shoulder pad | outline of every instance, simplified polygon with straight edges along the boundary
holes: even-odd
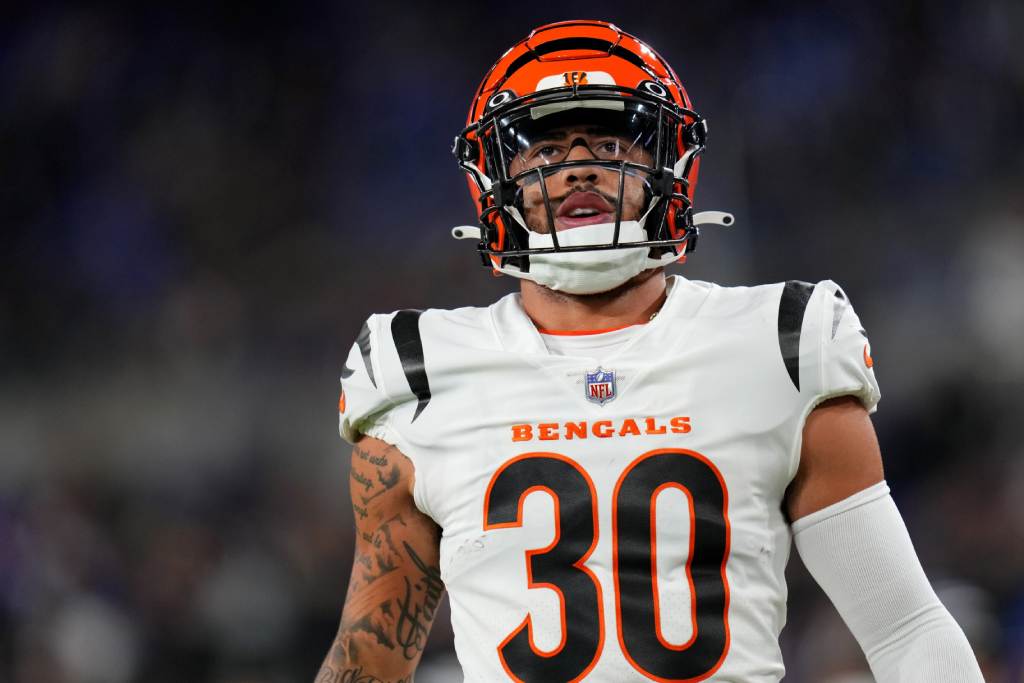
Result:
[[[423,345],[419,327],[421,310],[402,310],[388,315],[374,314],[364,323],[341,372],[340,434],[351,443],[362,434],[383,438],[396,408],[415,401],[410,422],[415,421],[431,401],[431,391],[424,361]]]
[[[812,395],[816,403],[840,395],[855,394],[871,412],[881,396],[875,379],[867,334],[844,291],[830,279],[815,284],[798,281],[787,281],[781,289],[778,312],[778,340],[781,358],[796,391]]]

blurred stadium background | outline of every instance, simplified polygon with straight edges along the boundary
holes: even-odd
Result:
[[[684,275],[731,284],[831,277],[845,286],[870,334],[884,397],[876,418],[891,485],[928,573],[969,636],[991,681],[1024,681],[1024,197],[1024,6],[1018,1],[590,3],[563,11],[546,2],[407,4],[381,1],[242,8],[199,3],[89,7],[39,1],[5,9],[0,28],[0,204],[5,248],[0,253],[0,681],[72,683],[201,681],[247,683],[311,680],[335,630],[351,562],[352,529],[347,499],[347,449],[336,435],[337,376],[348,348],[367,314],[397,308],[486,304],[516,284],[482,270],[469,243],[450,240],[450,226],[473,221],[468,192],[448,150],[480,78],[499,54],[536,24],[582,16],[609,19],[653,44],[674,66],[712,128],[697,207],[735,211],[737,227],[706,232]],[[793,559],[790,620],[784,635],[790,682],[868,682],[862,656],[822,594]],[[438,623],[418,681],[455,681],[448,625]]]

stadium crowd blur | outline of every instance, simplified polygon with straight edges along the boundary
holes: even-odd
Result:
[[[486,304],[516,285],[481,268],[471,243],[451,241],[448,229],[474,219],[467,191],[448,149],[481,76],[500,53],[535,25],[581,15],[609,19],[651,43],[673,64],[711,128],[696,206],[735,212],[735,228],[706,230],[682,274],[730,285],[831,278],[844,285],[868,330],[884,398],[875,417],[891,485],[930,578],[967,633],[991,681],[1024,681],[1024,351],[1024,6],[1014,0],[904,2],[717,2],[657,4],[594,2],[555,14],[543,2],[402,4],[387,1],[246,9],[202,3],[127,9],[86,9],[45,2],[24,4],[0,24],[0,207],[4,238],[0,324],[0,682],[178,682],[254,683],[311,680],[334,635],[351,563],[352,532],[347,483],[348,449],[335,432],[339,369],[363,319],[373,311]],[[855,642],[793,554],[789,622],[783,639],[791,681],[850,683],[871,680]],[[458,681],[448,625],[439,620],[418,681]]]

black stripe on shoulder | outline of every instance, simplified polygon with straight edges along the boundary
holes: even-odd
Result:
[[[359,347],[369,379],[375,388],[377,386],[375,380],[371,359],[370,331],[366,322],[364,322],[356,341]],[[345,378],[344,373],[341,377]],[[351,370],[348,372],[351,374]]]
[[[787,371],[796,389],[800,391],[799,360],[800,342],[803,320],[809,300],[814,289],[814,284],[798,281],[786,281],[780,299],[778,318],[778,338],[781,355]]]
[[[412,421],[415,421],[431,400],[431,393],[425,368],[423,347],[419,324],[421,310],[403,310],[396,313],[392,321],[391,330],[402,367],[411,391],[419,399]]]
[[[833,310],[833,317],[831,333],[831,339],[835,339],[839,324],[848,306],[847,300],[841,289],[837,289],[834,293]]]

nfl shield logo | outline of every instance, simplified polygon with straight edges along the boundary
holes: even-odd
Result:
[[[594,402],[602,406],[616,397],[616,391],[615,372],[603,370],[600,366],[593,372],[585,372],[585,385],[586,397],[589,401]]]

